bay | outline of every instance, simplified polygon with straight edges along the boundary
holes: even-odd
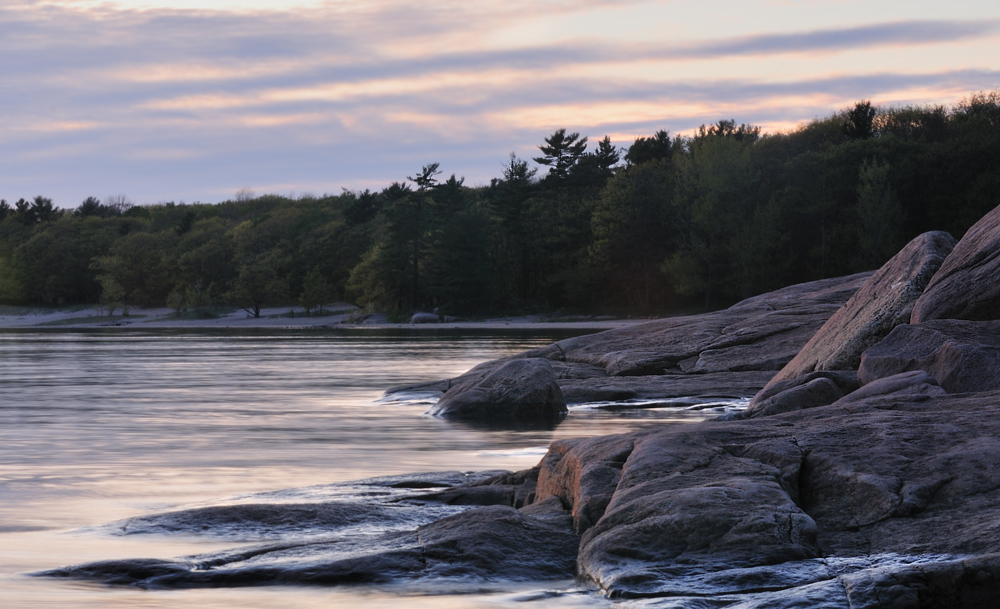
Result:
[[[170,558],[233,548],[233,542],[210,535],[109,536],[105,523],[166,511],[226,504],[293,489],[301,496],[336,483],[377,476],[437,471],[517,470],[535,465],[553,439],[616,433],[651,424],[674,424],[704,419],[706,411],[681,409],[617,410],[575,408],[556,430],[485,430],[421,415],[432,402],[424,398],[390,402],[380,399],[388,387],[456,376],[480,362],[534,348],[570,335],[558,332],[309,331],[223,332],[114,330],[84,332],[2,332],[0,336],[0,602],[3,607],[245,607],[396,606],[403,597],[408,606],[607,606],[611,604],[586,585],[572,581],[530,585],[480,584],[469,589],[379,586],[339,588],[282,587],[171,591],[145,591],[29,577],[34,572],[83,562],[130,557]]]

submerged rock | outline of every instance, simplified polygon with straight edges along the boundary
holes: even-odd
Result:
[[[915,324],[937,319],[1000,320],[1000,206],[988,213],[969,229],[946,259],[914,306],[911,321]]]
[[[430,578],[442,581],[494,582],[499,581],[543,581],[573,577],[579,540],[571,529],[568,514],[558,505],[540,503],[520,511],[503,504],[462,511],[407,530],[377,533],[355,531],[346,535],[305,538],[294,536],[283,542],[173,560],[131,559],[104,561],[46,571],[37,576],[91,580],[107,584],[157,589],[305,584],[326,585],[394,582]],[[374,497],[369,500],[374,511],[371,524],[375,524],[379,507],[383,518],[394,510],[427,510],[428,502],[415,500],[387,504]],[[529,473],[496,475],[491,481],[522,478]],[[176,513],[161,515],[160,520],[176,519]],[[490,486],[486,481],[476,480],[470,484]],[[208,526],[218,526],[210,516]],[[429,493],[424,499],[434,503]],[[233,518],[244,512],[233,511]],[[283,506],[275,503],[275,512]]]
[[[121,535],[187,533],[203,533],[215,536],[254,538],[315,531],[327,532],[364,523],[374,522],[390,517],[384,508],[362,503],[340,502],[273,504],[262,503],[213,506],[131,518],[111,526],[112,530]]]
[[[446,418],[497,421],[558,420],[567,412],[566,403],[549,361],[540,358],[510,360],[481,379],[473,379],[450,388],[426,414]]]

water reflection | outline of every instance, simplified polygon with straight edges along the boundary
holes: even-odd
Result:
[[[134,542],[87,527],[161,511],[216,505],[221,498],[385,475],[442,470],[521,469],[535,464],[553,439],[616,433],[658,422],[687,422],[715,414],[682,407],[619,411],[597,407],[574,407],[560,426],[535,429],[485,429],[423,416],[432,397],[378,403],[385,388],[455,376],[485,360],[548,344],[564,334],[339,334],[315,332],[220,333],[116,332],[0,332],[0,563],[0,598],[4,607],[65,606],[137,607],[134,594],[19,578],[13,574],[114,557],[131,556],[171,557],[214,550],[219,540],[195,539]],[[166,607],[186,605],[264,607],[328,605],[332,598],[349,598],[375,606],[393,595],[382,590],[357,592],[245,593],[193,592],[166,597],[143,596],[142,606]],[[581,600],[572,595],[562,598],[570,606]]]

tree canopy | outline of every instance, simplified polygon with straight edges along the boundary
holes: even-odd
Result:
[[[242,191],[223,203],[134,205],[127,197],[87,198],[72,210],[61,209],[45,196],[0,200],[0,302],[41,304],[104,303],[108,308],[170,304],[179,310],[223,303],[259,314],[262,307],[298,303],[311,312],[334,300],[346,300],[400,317],[420,309],[471,315],[563,309],[644,314],[720,306],[789,284],[876,268],[914,236],[928,230],[948,230],[957,237],[986,212],[1000,204],[1000,91],[973,94],[952,107],[880,107],[865,101],[785,133],[763,133],[759,127],[726,119],[674,138],[664,129],[636,139],[625,149],[560,128],[544,139],[534,164],[511,154],[488,185],[472,186],[434,161],[381,190],[296,198]]]

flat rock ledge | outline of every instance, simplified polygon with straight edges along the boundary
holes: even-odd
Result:
[[[388,389],[387,396],[413,392],[457,396],[466,393],[462,400],[470,404],[476,396],[468,390],[513,360],[547,359],[567,404],[647,399],[688,397],[705,398],[751,398],[796,355],[822,325],[871,277],[871,272],[854,275],[799,284],[742,301],[727,309],[698,315],[664,319],[565,340],[507,358],[486,362],[455,378]]]

